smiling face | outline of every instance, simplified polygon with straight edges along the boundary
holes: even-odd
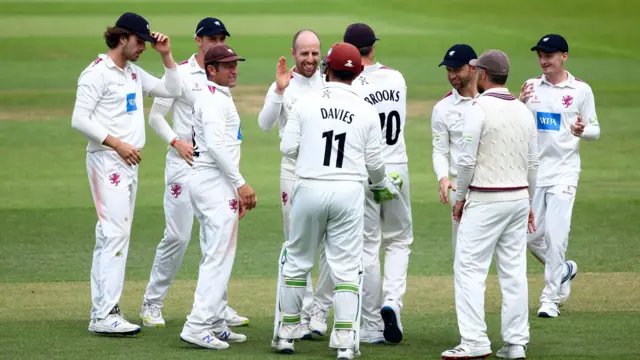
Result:
[[[568,53],[558,52],[546,52],[539,50],[537,50],[539,64],[542,71],[545,76],[549,76],[555,74],[559,72],[564,71],[564,64],[568,57]]]
[[[306,31],[300,34],[297,39],[293,49],[292,50],[292,55],[295,60],[297,72],[306,77],[311,77],[317,70],[320,59],[320,40],[314,33]]]
[[[209,79],[219,85],[231,88],[235,87],[237,83],[238,70],[237,69],[237,61],[232,61],[228,62],[220,62],[217,69],[212,65],[207,65],[207,70]]]
[[[460,93],[462,89],[466,88],[469,84],[474,78],[474,70],[471,65],[466,64],[461,67],[457,68],[446,66],[447,74],[448,79],[451,85]]]

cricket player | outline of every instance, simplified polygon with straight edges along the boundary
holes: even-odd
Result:
[[[387,175],[382,158],[380,130],[375,108],[363,100],[350,85],[363,69],[358,49],[347,43],[336,43],[327,51],[325,72],[328,81],[320,93],[310,95],[296,103],[289,114],[280,148],[283,154],[296,159],[296,174],[298,178],[293,188],[290,237],[281,256],[282,267],[276,316],[279,325],[272,347],[281,352],[290,353],[294,351],[294,340],[302,337],[301,324],[302,303],[306,289],[308,274],[314,266],[318,246],[322,243],[334,286],[333,300],[334,312],[334,325],[330,339],[330,347],[337,349],[337,359],[351,359],[359,353],[359,318],[362,269],[362,234],[364,223],[364,195],[369,189],[366,179],[370,179],[378,201],[390,200],[399,196],[398,186],[402,180],[396,175],[394,179]]]
[[[375,44],[378,39],[370,26],[362,23],[355,23],[347,27],[343,37],[344,42],[354,45],[359,51],[364,69],[352,85],[364,100],[375,107],[377,111],[382,140],[382,152],[386,170],[400,175],[403,181],[403,187],[398,200],[379,204],[375,202],[372,191],[366,191],[365,208],[363,257],[364,269],[362,309],[362,325],[360,341],[371,343],[382,343],[386,340],[391,343],[399,343],[404,335],[400,314],[403,304],[402,300],[406,290],[406,281],[410,250],[413,238],[409,182],[408,160],[404,136],[404,129],[406,121],[406,99],[407,87],[404,77],[399,71],[391,69],[374,60]],[[384,282],[380,280],[380,262],[379,255],[382,241],[385,252]]]
[[[466,119],[466,115],[473,101],[477,95],[475,68],[468,63],[477,57],[473,48],[466,44],[456,44],[447,50],[443,59],[439,66],[445,65],[448,80],[454,88],[442,98],[433,108],[431,121],[433,146],[432,157],[433,166],[439,183],[439,198],[441,203],[451,203],[452,209],[455,204],[455,199],[457,168],[457,159],[464,144],[462,134]],[[452,218],[452,241],[454,253],[459,223]]]
[[[176,97],[181,95],[180,77],[171,52],[169,38],[158,32],[150,32],[148,22],[140,15],[128,12],[122,15],[113,26],[106,29],[104,37],[109,50],[87,66],[79,76],[75,104],[72,117],[72,127],[88,138],[86,162],[90,186],[98,216],[96,227],[96,245],[94,249],[91,273],[91,288],[92,304],[89,331],[100,334],[113,334],[132,335],[140,332],[140,327],[127,321],[122,314],[118,305],[123,288],[126,264],[138,182],[138,165],[141,161],[140,153],[145,144],[145,125],[142,96]],[[134,64],[146,49],[146,42],[150,42],[155,50],[161,55],[165,73],[164,79],[158,79]]]
[[[531,50],[537,52],[539,64],[543,73],[540,77],[528,80],[523,86],[520,98],[527,106],[536,118],[540,151],[540,169],[533,205],[538,231],[529,236],[528,247],[537,259],[545,265],[545,285],[540,298],[541,305],[538,311],[538,317],[555,318],[560,314],[559,307],[566,302],[570,294],[570,285],[579,270],[575,261],[565,261],[573,209],[581,166],[581,161],[579,152],[580,140],[597,140],[601,134],[596,112],[593,91],[588,84],[576,78],[565,69],[564,65],[568,58],[568,42],[559,34],[549,34],[542,37]]]
[[[277,123],[279,130],[279,134],[282,139],[288,115],[293,105],[302,98],[313,93],[319,93],[323,85],[322,74],[318,67],[320,56],[320,41],[316,33],[310,30],[301,30],[296,33],[293,38],[291,53],[296,65],[287,70],[286,59],[282,56],[278,62],[276,69],[276,79],[269,89],[265,99],[264,105],[258,117],[259,126],[264,131],[270,131]],[[331,295],[333,287],[327,266],[323,248],[321,246],[320,257],[320,269],[315,298],[310,273],[307,282],[307,292],[304,298],[304,306],[302,320],[304,339],[312,339],[312,332],[323,337],[327,330],[327,316],[332,303]],[[289,240],[290,224],[291,198],[293,185],[296,179],[295,170],[296,162],[295,158],[283,156],[281,163],[281,172],[280,185],[285,239],[285,243]]]
[[[203,256],[200,265],[192,312],[187,318],[180,337],[183,341],[209,349],[227,349],[230,342],[244,342],[247,336],[231,332],[225,319],[224,299],[236,252],[238,223],[246,211],[256,207],[256,196],[254,190],[246,183],[239,170],[241,140],[241,122],[230,91],[236,85],[238,73],[237,63],[246,60],[239,56],[228,45],[220,44],[208,49],[204,56],[204,67],[208,81],[204,90],[197,95],[193,108],[194,157],[193,172],[189,178],[189,186],[192,190],[190,196],[195,215],[200,224],[200,237]]]
[[[218,44],[224,44],[229,33],[220,19],[208,17],[201,20],[197,25],[194,37],[198,47],[198,53],[192,55],[188,60],[177,65],[182,81],[182,95],[178,98],[155,98],[149,117],[149,122],[154,131],[170,146],[166,157],[164,202],[165,218],[165,227],[164,236],[157,248],[148,286],[145,293],[140,316],[145,326],[160,327],[166,325],[161,310],[169,289],[181,265],[186,249],[191,237],[194,213],[191,204],[188,186],[193,156],[191,112],[196,95],[207,90],[206,84],[207,80],[204,68],[204,53],[210,48]],[[225,318],[229,326],[239,326],[248,324],[249,320],[245,317],[240,316],[227,305],[226,293],[222,303],[225,308]],[[167,122],[165,118],[171,110],[173,121],[173,129]]]
[[[458,346],[441,354],[443,359],[486,358],[492,353],[484,319],[484,299],[487,274],[494,254],[502,295],[502,337],[505,345],[496,353],[497,358],[524,359],[526,347],[529,341],[527,268],[526,261],[526,241],[527,231],[535,231],[531,203],[535,189],[538,165],[538,155],[535,125],[532,114],[505,87],[509,72],[509,61],[507,55],[498,50],[488,50],[477,59],[471,60],[470,65],[476,66],[477,84],[479,95],[473,102],[467,113],[463,131],[464,145],[458,159],[456,199],[453,215],[460,223],[455,250],[454,269],[455,299],[461,342]]]

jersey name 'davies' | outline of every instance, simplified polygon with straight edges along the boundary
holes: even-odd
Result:
[[[324,108],[320,108],[322,117],[324,120],[329,118],[333,119],[340,120],[348,124],[352,123],[354,114],[347,110],[336,108],[330,108],[326,109]]]

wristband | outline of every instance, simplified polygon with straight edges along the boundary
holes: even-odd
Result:
[[[175,138],[171,141],[170,146],[171,146],[173,147],[176,142],[178,139],[179,138]]]

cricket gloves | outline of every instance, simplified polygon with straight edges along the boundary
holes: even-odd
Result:
[[[386,175],[383,181],[377,184],[370,184],[369,187],[374,195],[374,201],[379,204],[384,201],[392,200],[398,198],[402,187],[403,181],[399,174],[394,172]]]

